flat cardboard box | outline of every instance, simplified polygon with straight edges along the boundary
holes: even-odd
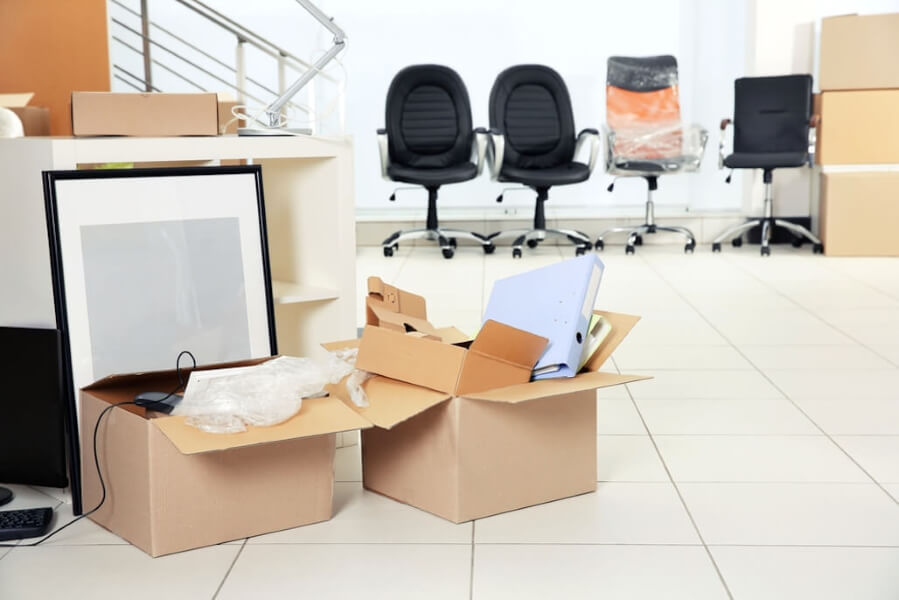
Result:
[[[819,70],[818,83],[821,91],[899,88],[899,63],[896,59],[899,54],[899,12],[888,14],[864,15],[854,14],[824,18],[821,22]]]
[[[437,329],[427,322],[424,299],[370,278],[367,305],[368,323],[360,340],[356,368],[380,374],[365,384],[369,407],[355,409],[375,427],[362,432],[363,483],[366,488],[458,523],[592,491],[596,489],[596,389],[646,378],[597,371],[640,318],[605,312],[599,313],[612,322],[613,329],[582,373],[574,377],[529,382],[531,371],[545,344],[545,339],[498,323],[487,322],[474,341],[460,341],[461,333],[453,328]],[[325,346],[330,349],[351,343],[339,342]],[[387,306],[395,307],[398,313],[391,318]]]
[[[166,416],[151,418],[143,408],[129,405],[112,409],[101,422],[97,438],[97,452],[107,490],[106,502],[89,518],[153,556],[158,556],[327,520],[332,517],[333,469],[336,433],[370,426],[336,397],[304,399],[300,412],[290,420],[272,427],[250,427],[247,432],[235,434],[208,434],[186,424],[184,417]],[[96,506],[102,497],[91,442],[99,414],[112,403],[130,400],[139,392],[173,389],[178,381],[174,371],[110,376],[81,390],[82,479],[85,510]],[[203,368],[257,364],[263,361],[247,361]]]
[[[861,164],[886,164],[899,163],[899,120],[896,116],[899,105],[899,89],[894,90],[828,91],[820,93],[818,103],[819,123],[817,129],[816,163],[822,165]]]
[[[895,233],[899,227],[899,172],[861,172],[827,173],[822,174],[820,198],[820,231],[825,253],[829,256],[899,256],[899,237]]]
[[[34,95],[33,93],[21,93],[19,94],[0,94],[0,106],[8,109],[16,114],[22,123],[25,136],[50,136],[50,117],[48,108],[29,105]]]
[[[219,111],[217,95],[213,93],[122,93],[100,92],[72,92],[72,111],[73,135],[80,136],[215,136],[219,133]]]

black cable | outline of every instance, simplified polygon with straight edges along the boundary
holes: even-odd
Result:
[[[98,430],[105,415],[114,408],[126,405],[136,405],[136,401],[125,401],[109,405],[101,412],[96,421],[93,433],[93,453],[95,466],[101,488],[101,498],[98,504],[91,510],[77,517],[35,542],[24,544],[0,544],[0,547],[20,548],[37,546],[56,534],[84,518],[89,516],[101,508],[105,502],[107,495],[107,491],[100,467],[97,448]],[[183,355],[189,355],[193,363],[192,369],[197,367],[196,359],[192,353],[187,350],[180,352],[176,360],[176,374],[179,381],[179,385],[158,402],[161,402],[170,398],[186,386],[181,370],[180,362]],[[27,509],[11,509],[15,510],[29,510]]]

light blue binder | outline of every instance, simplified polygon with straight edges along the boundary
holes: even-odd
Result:
[[[499,280],[495,282],[484,316],[484,321],[491,319],[548,338],[550,343],[534,368],[532,379],[571,377],[576,375],[604,267],[602,262],[593,252],[582,256]]]

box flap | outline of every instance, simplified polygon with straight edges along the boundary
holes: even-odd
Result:
[[[359,348],[360,340],[359,338],[354,339],[330,342],[321,344],[321,347],[329,352],[333,352],[339,350],[355,348]]]
[[[585,390],[602,388],[652,378],[647,376],[631,375],[595,371],[595,372],[582,373],[572,378],[563,378],[547,379],[505,387],[478,393],[466,394],[467,398],[512,404],[540,398],[562,395]]]
[[[487,320],[472,343],[461,368],[455,394],[460,395],[528,382],[535,364],[544,351],[548,343],[547,339],[493,320]]]
[[[373,276],[368,278],[368,297],[378,300],[393,312],[407,315],[414,318],[427,319],[425,299],[421,296],[400,289],[385,283],[379,277]],[[367,324],[375,325],[377,324],[367,320]]]
[[[369,407],[356,407],[349,400],[345,400],[353,410],[372,424],[380,428],[389,429],[451,398],[450,394],[427,389],[400,381],[378,376],[370,379],[363,386],[369,401]]]
[[[377,298],[370,296],[366,298],[367,316],[367,324],[402,332],[417,332],[436,340],[441,339],[433,325],[425,319],[403,313],[396,312],[389,306]]]
[[[372,425],[338,398],[324,397],[304,399],[301,409],[295,416],[281,424],[264,427],[248,426],[247,431],[235,434],[221,434],[207,433],[186,424],[186,417],[171,416],[151,420],[152,424],[158,428],[178,449],[181,453],[187,455],[224,450],[291,439],[308,437],[351,430],[368,428]]]
[[[366,326],[363,332],[356,362],[356,368],[431,389],[451,394],[455,391],[459,372],[466,353],[465,349],[441,342],[423,338],[376,326]]]
[[[107,376],[83,388],[84,391],[89,391],[122,387],[132,387],[135,383],[168,380],[177,384],[177,373],[175,369],[124,374],[116,374]],[[188,367],[182,367],[181,372],[186,382],[189,375],[193,370],[206,370],[257,365],[277,357],[265,357],[261,358],[199,366],[195,369]]]
[[[589,371],[597,371],[609,357],[640,319],[639,316],[601,311],[598,310],[593,312],[608,320],[612,327],[611,331],[590,360],[585,365],[584,370]]]
[[[460,344],[472,341],[471,336],[455,327],[444,327],[435,329],[436,334],[438,335],[444,343],[453,344]]]
[[[27,106],[35,94],[28,91],[28,93],[0,93],[0,107],[13,108],[19,108]]]

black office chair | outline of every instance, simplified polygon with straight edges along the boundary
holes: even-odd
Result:
[[[634,253],[636,245],[642,244],[644,234],[654,234],[660,231],[678,233],[686,239],[685,252],[692,253],[696,246],[694,234],[685,227],[660,225],[655,222],[653,192],[658,188],[658,179],[660,175],[698,171],[708,136],[706,129],[696,125],[682,124],[679,100],[677,61],[673,55],[645,57],[610,57],[607,62],[606,106],[607,128],[604,132],[606,172],[616,177],[641,177],[647,181],[648,187],[644,225],[617,227],[604,231],[598,238],[595,245],[600,251],[604,246],[604,238],[613,233],[627,233],[625,250],[628,255]],[[614,179],[607,189],[610,193],[614,188]]]
[[[487,129],[473,129],[469,98],[464,83],[456,72],[447,67],[438,65],[414,65],[401,70],[394,78],[388,90],[386,105],[386,128],[378,130],[382,177],[389,181],[422,185],[428,191],[428,206],[425,229],[396,231],[382,243],[384,256],[391,257],[402,240],[426,238],[437,241],[445,258],[453,258],[457,238],[466,238],[478,242],[487,254],[496,248],[485,236],[472,232],[439,227],[436,203],[440,186],[474,179],[482,171],[487,142]]]
[[[523,243],[533,248],[549,234],[563,237],[576,245],[576,254],[580,255],[592,247],[592,239],[581,231],[546,228],[544,205],[552,186],[580,183],[589,179],[596,162],[599,135],[597,129],[584,129],[575,137],[574,121],[569,93],[564,82],[557,72],[547,67],[538,65],[512,66],[499,74],[493,86],[489,101],[490,139],[488,156],[492,178],[497,181],[523,184],[537,191],[533,228],[495,232],[487,237],[490,241],[515,234],[512,257],[521,258]],[[587,140],[591,141],[589,162],[585,164],[574,160]]]
[[[812,77],[806,74],[770,77],[748,77],[735,80],[734,136],[733,151],[727,158],[723,153],[725,132],[732,119],[722,119],[719,147],[719,166],[734,169],[762,169],[765,192],[763,216],[730,228],[713,240],[712,250],[720,252],[722,241],[732,238],[732,246],[739,247],[742,243],[742,234],[755,226],[761,226],[761,255],[770,255],[769,245],[773,229],[780,226],[795,235],[794,245],[801,245],[804,238],[812,241],[814,253],[823,253],[822,242],[803,226],[773,217],[772,194],[773,169],[778,168],[795,168],[811,163],[810,148],[814,146],[814,129],[818,121],[812,115]]]

